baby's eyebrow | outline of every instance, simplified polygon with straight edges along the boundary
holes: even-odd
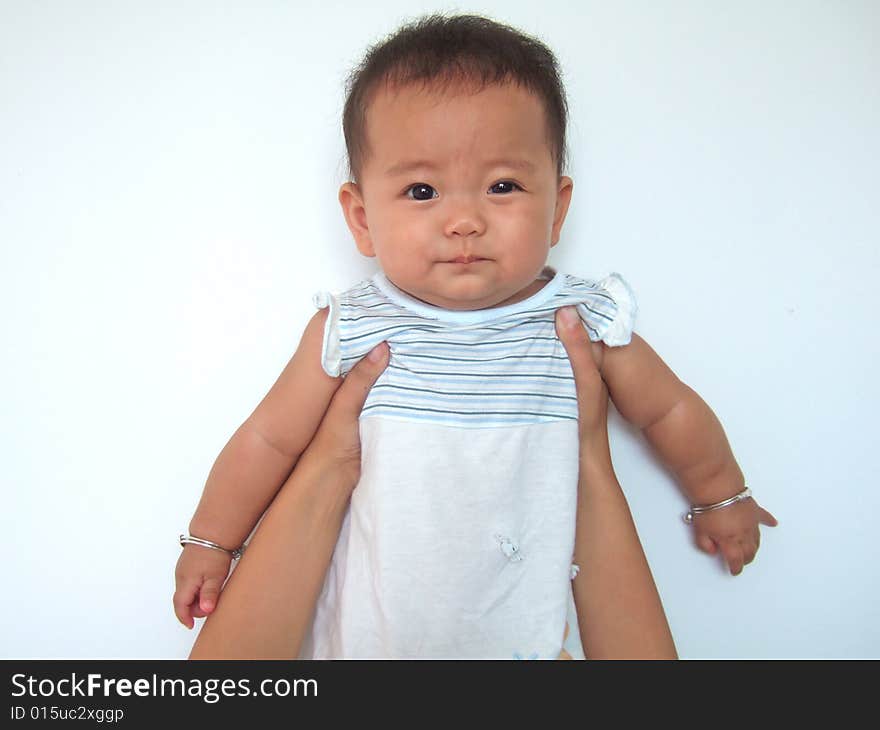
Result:
[[[423,160],[415,160],[411,161],[402,161],[395,164],[388,168],[385,174],[388,176],[400,175],[422,169],[435,171],[440,167],[431,161]],[[535,165],[530,161],[523,159],[492,159],[483,164],[486,169],[492,168],[503,167],[522,170],[528,172],[534,171]]]

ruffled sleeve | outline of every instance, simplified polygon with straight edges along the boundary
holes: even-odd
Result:
[[[337,296],[327,291],[321,291],[313,295],[313,305],[319,309],[329,308],[328,314],[325,325],[321,358],[321,363],[325,372],[332,377],[338,377],[341,372],[341,345],[339,327],[339,301]]]
[[[618,273],[612,273],[594,284],[592,295],[576,306],[592,341],[601,341],[610,346],[622,346],[630,343],[638,309],[634,293],[626,281]]]

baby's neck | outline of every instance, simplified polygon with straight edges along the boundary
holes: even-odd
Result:
[[[534,296],[539,292],[559,274],[552,268],[546,265],[537,277],[529,284],[506,299],[485,306],[469,307],[454,306],[457,302],[450,305],[424,299],[420,297],[415,293],[399,286],[385,274],[381,274],[382,278],[395,290],[414,301],[432,308],[450,311],[470,312],[497,309],[517,304]]]
[[[530,284],[509,298],[492,306],[495,307],[501,307],[517,303],[532,296],[546,286],[549,280],[540,276]]]

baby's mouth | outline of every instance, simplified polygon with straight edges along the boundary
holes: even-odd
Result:
[[[453,259],[445,262],[447,263],[468,264],[481,261],[485,261],[489,259],[471,255],[469,256],[459,256]]]

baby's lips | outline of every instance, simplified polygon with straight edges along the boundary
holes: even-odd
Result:
[[[445,263],[467,264],[479,262],[489,260],[484,257],[479,256],[470,254],[472,255],[461,255],[456,257],[452,259],[446,260]]]

